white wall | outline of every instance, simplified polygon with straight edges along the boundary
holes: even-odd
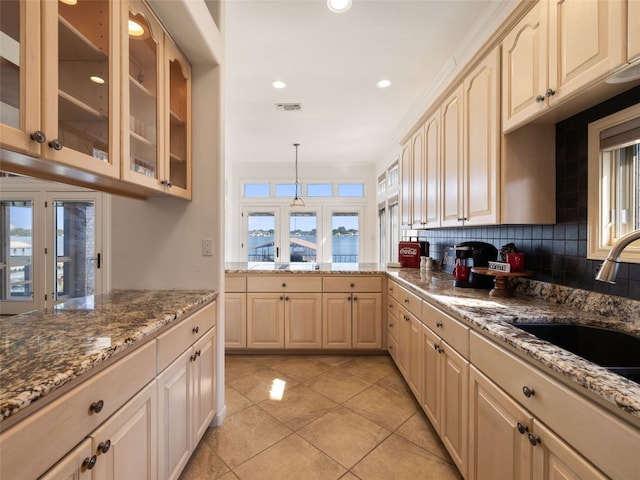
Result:
[[[303,196],[307,210],[313,208],[330,208],[334,206],[349,206],[358,205],[362,206],[361,230],[365,232],[362,243],[360,262],[365,263],[378,261],[376,185],[375,167],[373,163],[353,165],[335,164],[305,164],[303,159],[299,158],[299,182],[304,185],[310,183],[363,183],[365,187],[365,198],[325,198],[311,199]],[[294,156],[292,148],[292,159],[290,163],[269,164],[251,163],[232,163],[234,159],[226,159],[229,163],[226,184],[227,193],[226,204],[226,246],[225,257],[227,261],[247,261],[242,256],[239,246],[244,240],[241,212],[244,206],[262,204],[253,199],[246,199],[242,197],[244,183],[295,183]],[[271,205],[279,205],[286,209],[292,199],[278,199],[272,198],[267,203]]]

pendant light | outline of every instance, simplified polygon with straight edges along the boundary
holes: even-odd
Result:
[[[305,205],[304,201],[300,198],[298,194],[299,190],[298,173],[298,148],[300,144],[294,142],[293,146],[295,147],[295,195],[291,203],[290,207],[304,207]]]

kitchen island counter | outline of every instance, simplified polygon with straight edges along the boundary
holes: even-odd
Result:
[[[176,290],[121,290],[99,295],[78,298],[60,304],[51,309],[40,310],[4,318],[0,322],[0,426],[4,429],[87,378],[97,371],[152,339],[170,326],[173,322],[215,300],[217,295],[214,291]]]

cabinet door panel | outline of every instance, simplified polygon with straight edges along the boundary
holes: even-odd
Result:
[[[425,171],[424,178],[426,191],[424,193],[424,198],[427,227],[440,227],[440,191],[439,184],[441,152],[440,125],[440,109],[438,109],[430,119],[425,124],[424,145],[425,153]]]
[[[153,480],[157,478],[156,469],[156,445],[157,441],[156,424],[156,382],[154,381],[139,393],[91,435],[94,451],[99,450],[99,446],[110,442],[109,448],[98,453],[98,459],[93,470],[94,478],[113,480],[129,478]]]
[[[176,478],[187,463],[190,453],[190,438],[191,434],[190,423],[191,414],[190,397],[191,393],[190,388],[192,371],[190,367],[190,358],[192,354],[192,348],[185,352],[157,377],[159,393],[158,415],[159,445],[159,479]]]
[[[246,318],[247,314],[246,297],[246,293],[233,293],[225,292],[225,346],[228,348],[246,348]]]
[[[409,140],[402,148],[400,164],[401,184],[401,212],[401,227],[406,228],[411,228],[413,221],[413,214],[412,209],[413,205],[412,198],[413,192],[412,194],[413,183],[412,179],[411,144]]]
[[[470,420],[469,480],[516,479],[531,478],[532,459],[531,448],[526,435],[518,432],[518,423],[530,430],[534,424],[531,416],[492,382],[473,367],[470,368]]]
[[[422,382],[423,354],[422,331],[422,324],[417,318],[412,318],[409,323],[410,332],[409,347],[409,364],[407,381],[409,386],[413,392],[418,402],[422,402]]]
[[[626,62],[626,39],[624,35],[624,29],[619,27],[625,23],[626,13],[626,2],[600,0],[596,1],[556,0],[549,3],[549,43],[550,47],[549,72],[549,88],[555,90],[555,94],[549,98],[549,104],[552,105],[577,92],[583,87],[603,76]]]
[[[353,337],[353,348],[381,348],[381,331],[382,327],[381,322],[382,317],[381,306],[381,294],[369,293],[353,293],[352,319]]]
[[[192,378],[192,390],[191,394],[193,410],[192,420],[193,428],[190,449],[193,451],[204,434],[215,414],[215,334],[216,330],[214,326],[202,339],[195,343],[193,349],[196,360],[192,362],[193,373]]]
[[[628,9],[627,16],[628,26],[627,30],[628,34],[627,47],[628,61],[634,61],[640,57],[640,0],[628,0]]]
[[[463,215],[462,206],[462,187],[461,183],[463,176],[462,164],[463,160],[463,110],[462,106],[463,98],[462,85],[457,89],[442,106],[442,146],[443,150],[442,171],[442,209],[441,226],[456,226],[461,225]]]
[[[441,395],[440,384],[441,380],[440,357],[437,346],[440,340],[428,328],[423,326],[422,331],[423,354],[422,385],[423,390],[421,404],[423,409],[437,432],[440,433],[441,429]]]
[[[500,131],[498,111],[500,95],[499,72],[499,49],[495,48],[464,81],[464,107],[465,111],[464,142],[464,170],[463,174],[464,196],[464,208],[465,224],[492,224],[498,222],[499,154],[499,145]]]
[[[90,439],[86,439],[70,452],[42,477],[38,480],[91,480],[91,471],[83,466],[85,460],[89,460],[93,454]]]
[[[351,348],[352,344],[351,300],[351,294],[345,293],[331,293],[323,295],[323,348]]]
[[[322,348],[322,293],[300,294],[285,294],[285,348]]]
[[[426,216],[424,198],[426,187],[425,165],[424,144],[424,130],[422,125],[412,137],[411,140],[412,184],[412,196],[411,194],[412,204],[411,210],[413,213],[413,228],[424,228],[426,224]]]
[[[548,60],[547,19],[547,6],[542,2],[538,2],[526,15],[506,36],[502,44],[502,109],[503,129],[506,133],[547,107],[546,102],[537,100],[539,96],[543,96],[547,88],[547,64]]]
[[[284,348],[284,294],[256,293],[247,294],[247,348]]]

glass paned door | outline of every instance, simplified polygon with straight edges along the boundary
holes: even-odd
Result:
[[[359,235],[359,213],[342,213],[334,212],[332,215],[332,262],[337,263],[358,263],[360,246]]]
[[[290,213],[289,238],[289,246],[290,262],[317,262],[317,218],[314,212],[300,213]]]
[[[190,116],[190,72],[188,64],[172,43],[168,43],[167,48],[169,55],[169,164],[169,187],[184,190],[186,196],[190,197],[190,151],[191,147],[189,122]]]
[[[96,205],[94,200],[53,200],[54,238],[54,273],[50,277],[54,276],[53,300],[55,304],[65,300],[94,294],[96,290],[96,269],[100,267],[100,253],[96,251]]]
[[[26,301],[31,302],[34,292],[33,280],[34,276],[33,259],[34,236],[33,227],[33,200],[2,200],[0,210],[1,227],[0,275],[0,301]]]
[[[162,34],[154,23],[153,27],[145,8],[136,3],[132,3],[129,10],[127,38],[128,42],[129,62],[128,66],[129,76],[129,169],[133,172],[149,177],[151,186],[158,186],[157,180],[160,174],[159,168],[158,127],[158,82],[159,62]]]
[[[109,2],[105,0],[84,0],[73,5],[58,1],[58,139],[64,147],[94,158],[98,161],[108,162],[111,151],[109,126],[110,122],[110,39],[111,23]]]
[[[0,123],[19,129],[21,125],[21,88],[21,30],[23,26],[21,1],[16,0],[3,0],[0,4],[0,30],[1,34],[0,49],[0,77],[2,81],[2,87],[0,109]]]
[[[242,216],[246,219],[246,243],[242,246],[246,248],[247,262],[276,262],[280,261],[280,251],[277,233],[277,216],[275,211],[245,211]]]

